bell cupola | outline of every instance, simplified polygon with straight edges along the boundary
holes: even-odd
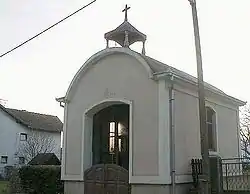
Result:
[[[124,22],[115,29],[106,33],[105,34],[104,36],[107,42],[107,49],[109,46],[109,42],[110,40],[114,41],[120,45],[120,46],[129,48],[130,46],[131,45],[136,42],[141,42],[143,43],[142,54],[146,55],[145,54],[145,49],[146,35],[136,29],[133,25],[128,22],[128,13],[127,13],[130,8],[126,5],[124,10],[122,11],[125,12],[125,17]]]

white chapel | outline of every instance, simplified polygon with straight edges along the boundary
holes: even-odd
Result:
[[[147,56],[145,46],[147,38],[145,34],[137,30],[128,20],[127,11],[129,7],[125,6],[125,18],[121,25],[109,32],[105,33],[104,37],[107,41],[106,48],[92,55],[82,66],[73,78],[65,96],[57,99],[64,107],[64,117],[62,163],[62,178],[65,182],[65,194],[168,194],[172,193],[181,194],[187,193],[192,181],[190,162],[192,158],[200,157],[200,140],[197,78]],[[239,157],[240,152],[239,131],[239,107],[246,103],[228,95],[219,89],[205,82],[205,90],[209,147],[211,155],[218,155],[223,158]],[[130,49],[130,45],[138,41],[143,43],[141,54]],[[109,47],[109,41],[114,41],[120,45],[119,47]]]

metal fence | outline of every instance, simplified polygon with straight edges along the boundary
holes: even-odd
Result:
[[[214,194],[222,193],[222,177],[221,162],[221,158],[216,156],[211,156],[209,157],[210,169],[211,193]],[[200,184],[202,179],[203,179],[202,170],[202,159],[192,159],[191,162],[192,171],[193,183],[193,188],[197,190],[197,193],[200,188]]]
[[[223,159],[222,162],[223,185],[223,190],[226,191],[249,191],[250,193],[250,159],[242,158],[234,158],[230,159]]]
[[[192,159],[191,162],[192,171],[193,185],[196,189],[197,188],[199,184],[199,176],[202,175],[202,159]]]
[[[241,194],[250,193],[250,158],[240,158],[222,159],[218,157],[210,157],[210,174],[211,188],[211,192],[216,194],[220,193],[229,194]],[[199,177],[202,173],[202,159],[193,159],[191,162],[192,167],[193,183],[195,188],[198,188],[200,179]]]

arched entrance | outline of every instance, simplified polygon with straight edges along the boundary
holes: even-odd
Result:
[[[92,149],[92,167],[85,171],[85,194],[127,194],[129,193],[129,187],[128,180],[129,175],[128,171],[129,167],[129,104],[115,104],[102,109],[93,115]]]

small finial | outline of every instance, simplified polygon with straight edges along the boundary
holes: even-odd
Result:
[[[127,6],[127,3],[123,11],[121,12],[125,12],[125,17],[124,21],[127,21],[128,20],[127,13],[127,11],[131,8]]]

